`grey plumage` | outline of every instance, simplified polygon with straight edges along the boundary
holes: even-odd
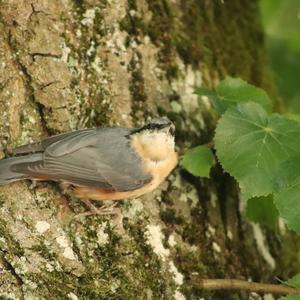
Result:
[[[21,164],[33,164],[42,160],[42,154],[40,153],[36,153],[38,154],[34,154],[26,156],[16,157],[0,160],[0,185],[1,185],[28,178],[29,176],[21,172],[15,171],[13,170],[12,166],[18,165]]]
[[[21,156],[0,160],[0,185],[25,178],[45,178],[50,180],[67,182],[74,185],[95,187],[102,188],[114,191],[126,191],[138,189],[151,180],[152,176],[145,172],[140,158],[135,151],[131,148],[129,136],[133,131],[131,129],[119,128],[104,128],[86,129],[54,136],[46,139],[40,142],[19,147],[14,150],[14,154]]]

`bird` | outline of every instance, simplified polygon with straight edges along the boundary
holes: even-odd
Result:
[[[59,182],[65,190],[69,191],[76,197],[84,201],[95,214],[106,214],[109,210],[105,207],[101,210],[96,209],[88,200],[119,200],[138,197],[150,192],[157,188],[177,165],[178,156],[175,150],[175,126],[167,117],[159,117],[151,120],[141,127],[137,128],[129,128],[111,127],[83,129],[52,136],[38,142],[16,147],[12,152],[14,156],[0,160],[0,185],[8,184],[17,181],[27,179]]]

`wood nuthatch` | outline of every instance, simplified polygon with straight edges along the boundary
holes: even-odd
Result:
[[[77,197],[84,199],[103,200],[117,200],[140,196],[153,190],[164,180],[177,164],[177,155],[175,151],[174,133],[176,128],[168,118],[155,118],[141,128],[130,129],[126,128],[101,128],[85,129],[53,136],[39,142],[18,147],[12,151],[16,156],[0,160],[0,185],[24,179],[49,180],[60,182],[63,186],[71,189]]]

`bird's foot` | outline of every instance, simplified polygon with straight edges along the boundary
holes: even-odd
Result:
[[[85,199],[81,199],[89,209],[90,211],[78,214],[74,217],[77,218],[84,217],[94,215],[103,215],[101,216],[108,215],[117,215],[118,213],[117,209],[116,211],[117,202],[115,202],[111,205],[104,205],[99,208],[98,208],[92,204],[89,200]]]

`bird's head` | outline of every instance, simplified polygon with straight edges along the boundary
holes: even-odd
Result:
[[[142,127],[134,130],[133,131],[131,136],[140,146],[150,159],[159,161],[160,160],[166,159],[171,152],[174,152],[175,142],[175,127],[173,123],[169,119],[165,117],[155,118],[153,119]]]

